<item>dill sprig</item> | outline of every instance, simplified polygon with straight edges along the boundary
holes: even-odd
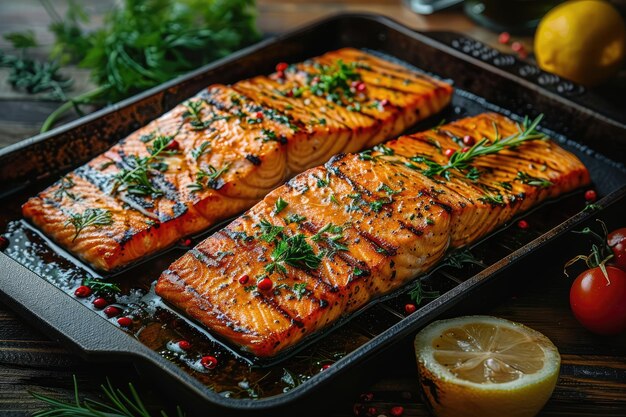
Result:
[[[504,149],[512,149],[528,141],[547,139],[546,135],[535,130],[544,116],[540,115],[531,122],[526,118],[521,126],[518,124],[519,133],[501,139],[496,125],[494,124],[496,135],[494,140],[490,142],[487,138],[483,138],[465,152],[455,151],[450,157],[448,161],[444,166],[427,158],[423,158],[420,162],[426,163],[427,168],[421,172],[428,177],[438,175],[450,180],[450,171],[455,170],[461,172],[466,171],[471,169],[470,163],[475,159],[479,157],[498,153]],[[479,174],[478,171],[471,171],[469,179],[476,180]]]
[[[416,305],[420,305],[424,300],[429,299],[433,299],[439,297],[440,293],[437,291],[428,291],[424,289],[420,280],[416,280],[414,285],[412,289],[410,290],[408,294],[410,298]]]
[[[68,191],[75,186],[75,184],[71,177],[63,176],[59,181],[59,185],[53,194],[56,200],[62,200],[65,195],[72,200],[77,200],[77,196],[73,193]]]
[[[193,192],[198,192],[206,188],[216,189],[220,188],[220,178],[224,173],[228,171],[230,167],[230,163],[227,163],[218,169],[211,165],[208,165],[206,170],[201,168],[196,174],[196,181],[193,183],[188,185],[188,188]]]
[[[124,160],[127,166],[115,175],[115,180],[112,192],[114,194],[123,191],[136,195],[157,197],[163,195],[163,191],[155,187],[150,180],[151,175],[156,171],[163,171],[167,169],[167,165],[160,162],[162,155],[168,152],[167,147],[174,139],[175,135],[164,136],[159,134],[152,143],[152,147],[148,149],[150,153],[149,156],[141,157],[136,155],[132,155]]]
[[[111,225],[113,221],[111,212],[107,210],[98,208],[94,209],[92,208],[88,208],[82,213],[74,213],[70,214],[70,219],[66,220],[65,226],[72,225],[75,229],[75,234],[72,241],[75,241],[79,234],[86,228],[90,226],[98,226]]]
[[[30,394],[36,399],[44,403],[48,408],[34,413],[32,417],[152,417],[168,417],[168,414],[161,410],[158,414],[151,414],[147,409],[138,393],[132,383],[128,383],[129,395],[114,387],[108,378],[106,385],[101,385],[101,388],[109,404],[89,399],[80,400],[76,376],[74,376],[74,395],[73,402],[60,400],[44,395],[31,392]],[[184,417],[185,413],[177,406],[175,417]]]
[[[310,270],[318,268],[322,260],[322,255],[316,255],[311,246],[307,243],[306,238],[303,234],[299,233],[295,235],[278,241],[274,250],[271,255],[272,262],[266,265],[265,268],[268,273],[272,273],[276,271],[280,272],[284,274],[287,272],[285,265],[293,266],[297,268]]]

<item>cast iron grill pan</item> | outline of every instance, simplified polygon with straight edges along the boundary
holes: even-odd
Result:
[[[545,115],[542,127],[556,141],[579,156],[590,170],[596,189],[606,198],[599,204],[612,207],[624,204],[624,190],[616,191],[626,183],[626,172],[622,164],[626,142],[624,126],[580,104],[582,93],[578,93],[575,101],[560,96],[410,30],[386,19],[374,16],[344,15],[329,19],[296,32],[268,40],[200,70],[82,119],[70,125],[20,143],[0,152],[0,170],[3,226],[10,220],[19,219],[19,204],[68,170],[74,168],[102,151],[130,132],[211,83],[228,83],[263,72],[270,72],[277,61],[298,61],[343,46],[360,47],[423,68],[440,77],[453,80],[457,89],[452,105],[446,112],[411,129],[416,131],[434,126],[443,118],[449,121],[492,109],[511,117]],[[444,265],[422,279],[425,290],[437,290],[441,295],[406,318],[402,306],[408,301],[405,288],[362,310],[343,326],[309,340],[312,345],[279,358],[277,364],[259,362],[238,352],[230,352],[217,341],[208,340],[209,345],[223,350],[222,357],[230,355],[242,366],[254,365],[254,371],[280,368],[287,370],[296,363],[312,362],[307,367],[272,376],[283,382],[283,390],[259,388],[259,399],[237,398],[247,396],[234,392],[229,399],[207,388],[211,381],[210,375],[199,372],[186,373],[181,370],[190,364],[149,349],[156,343],[139,335],[144,344],[103,320],[100,314],[93,313],[59,288],[75,279],[76,266],[63,262],[56,250],[40,251],[31,248],[51,246],[22,224],[12,223],[9,233],[29,234],[30,251],[50,254],[43,257],[49,268],[38,267],[27,259],[20,259],[30,270],[3,254],[0,258],[0,294],[5,302],[36,322],[50,334],[66,340],[87,358],[107,360],[131,359],[156,380],[168,383],[168,390],[191,396],[195,402],[243,410],[283,406],[335,378],[358,362],[374,355],[487,286],[497,282],[511,263],[534,252],[592,214],[580,211],[584,206],[581,193],[574,193],[524,215],[534,225],[531,231],[522,233],[510,225],[470,249],[478,262],[459,269]],[[170,262],[184,252],[182,248],[175,249],[122,272],[115,279],[129,290],[136,286],[149,293],[151,283]],[[162,305],[152,306],[162,316],[159,323],[175,328],[176,333],[204,340],[207,335]],[[325,362],[334,364],[322,373],[313,368]],[[346,350],[338,352],[332,348],[343,343]],[[150,271],[137,280],[128,277],[142,275],[141,271]],[[132,305],[136,300],[131,291],[128,296]],[[17,259],[15,248],[6,251]]]

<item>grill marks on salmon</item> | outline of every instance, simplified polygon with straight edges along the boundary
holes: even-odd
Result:
[[[478,141],[484,137],[493,142],[498,132],[503,137],[515,134],[521,128],[511,120],[497,114],[484,114],[442,126],[438,129],[398,138],[370,152],[338,155],[324,165],[304,172],[273,192],[225,228],[202,242],[171,265],[160,277],[155,291],[168,302],[202,324],[213,334],[259,357],[274,356],[365,305],[372,300],[396,289],[433,267],[450,248],[458,248],[474,242],[518,214],[542,201],[582,186],[590,181],[586,168],[576,157],[549,140],[528,141],[515,148],[476,158],[471,164],[481,172],[477,180],[468,179],[465,172],[452,170],[449,180],[437,175],[425,176],[424,156],[445,165],[448,160],[443,150],[463,148],[460,138],[468,134]],[[318,258],[319,266],[311,268],[297,263],[282,263],[283,270],[267,267],[278,259],[278,247],[300,234],[310,249],[308,256]],[[266,277],[272,279],[273,287],[269,292],[257,289],[256,282]],[[532,183],[519,178],[520,171],[536,179]],[[287,203],[279,213],[276,208],[278,199]]]
[[[453,91],[449,85],[361,51],[350,49],[341,49],[290,67],[284,72],[242,81],[230,86],[213,85],[127,137],[104,153],[29,200],[23,207],[23,214],[45,233],[66,248],[98,269],[111,271],[165,248],[187,235],[194,234],[248,209],[269,192],[297,173],[326,161],[334,154],[357,151],[397,135],[411,125],[439,111],[449,103]],[[79,232],[68,222],[72,215],[84,215],[89,208],[111,212],[112,224],[89,225]],[[349,79],[346,85],[336,84],[346,74]],[[155,155],[158,144],[170,144]],[[327,92],[320,85],[330,86]]]

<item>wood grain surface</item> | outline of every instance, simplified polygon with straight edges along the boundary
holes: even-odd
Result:
[[[591,335],[576,323],[569,310],[568,298],[569,282],[553,270],[538,275],[516,295],[462,313],[486,313],[521,322],[547,335],[559,348],[563,361],[561,373],[555,393],[540,415],[544,417],[569,416],[626,416],[626,336],[603,338]],[[36,330],[0,303],[0,417],[28,416],[42,405],[28,393],[35,392],[69,399],[73,395],[72,375],[76,375],[82,395],[97,399],[100,394],[99,386],[108,378],[121,387],[128,382],[134,382],[151,408],[172,410],[176,403],[165,393],[159,392],[127,363],[93,364],[80,359],[71,351]],[[400,0],[347,0],[341,1],[319,0],[312,2],[299,1],[261,0],[259,4],[259,27],[265,33],[282,32],[330,14],[346,11],[368,11],[389,16],[411,27],[422,30],[455,30],[495,45],[497,35],[476,26],[456,8],[428,17],[414,15]],[[373,378],[349,390],[339,384],[332,388],[337,394],[298,414],[342,417],[354,415],[354,406],[375,407],[371,415],[388,415],[391,407],[399,405],[405,408],[404,416],[429,416],[428,411],[419,398],[416,368],[409,339],[385,360],[383,367],[376,361],[367,363]],[[0,146],[15,142],[36,133],[41,122],[57,104],[28,96],[17,94],[0,81]],[[46,29],[48,18],[37,0],[0,0],[0,33],[32,27],[45,46],[36,53],[44,55],[51,39]],[[84,4],[92,15],[100,16],[113,4],[113,0],[85,0]],[[71,76],[77,79],[77,92],[90,88],[86,72],[70,68]],[[373,393],[373,401],[364,404],[358,395],[344,394],[355,390]],[[61,10],[65,1],[55,1]],[[0,39],[0,48],[7,47]],[[0,71],[0,80],[7,74]]]

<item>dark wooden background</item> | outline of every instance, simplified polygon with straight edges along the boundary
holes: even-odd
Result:
[[[563,361],[561,373],[555,393],[540,416],[626,416],[626,336],[603,338],[591,335],[577,324],[569,311],[568,296],[570,282],[559,273],[537,273],[539,267],[535,265],[528,271],[537,277],[514,295],[495,300],[491,305],[471,309],[462,313],[486,313],[523,323],[547,335],[559,348]],[[61,398],[70,398],[72,394],[72,375],[77,375],[81,393],[92,398],[99,398],[99,385],[108,377],[121,386],[131,381],[136,385],[151,407],[171,409],[174,404],[165,393],[158,392],[126,363],[95,364],[86,362],[33,328],[0,303],[0,416],[27,416],[42,406],[28,392],[42,393]],[[497,47],[497,35],[475,25],[457,8],[427,17],[415,15],[398,0],[365,1],[351,0],[337,1],[321,0],[311,3],[301,1],[259,0],[259,27],[265,33],[282,32],[332,13],[351,10],[382,13],[419,30],[452,30],[464,33]],[[337,393],[308,412],[338,417],[353,416],[353,406],[360,403],[359,396],[348,392],[372,392],[375,398],[367,406],[376,407],[376,414],[388,415],[391,406],[400,405],[405,408],[404,416],[428,416],[428,412],[419,398],[415,362],[408,339],[392,358],[388,357],[383,361],[374,360],[366,364],[372,377],[349,389],[338,384],[332,389]],[[15,142],[37,133],[42,119],[58,105],[35,97],[18,94],[3,82],[7,73],[0,69],[0,146]],[[35,52],[44,57],[52,40],[46,29],[48,18],[37,0],[0,0],[0,33],[33,28],[44,45]],[[92,15],[101,16],[112,4],[113,0],[89,0],[83,2]],[[87,75],[79,69],[70,69],[69,73],[77,80],[76,91],[90,89]],[[61,10],[66,1],[55,1]],[[530,39],[522,39],[530,49]],[[6,48],[7,44],[0,40],[0,48]]]

